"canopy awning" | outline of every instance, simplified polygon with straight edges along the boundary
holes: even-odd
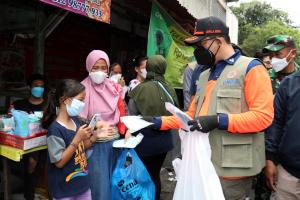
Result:
[[[187,9],[188,13],[190,14],[197,19],[210,16],[216,16],[221,18],[225,18],[226,12],[226,8],[227,8],[225,0],[177,0],[181,6],[182,6]]]

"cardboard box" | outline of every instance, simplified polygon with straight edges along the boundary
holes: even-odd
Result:
[[[41,146],[46,145],[46,137],[47,131],[42,131],[38,133],[37,133],[32,136],[28,137],[25,138],[2,132],[0,132],[0,144],[6,145],[17,148],[22,150],[26,150]]]

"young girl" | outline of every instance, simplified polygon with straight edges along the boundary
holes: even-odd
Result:
[[[91,128],[86,125],[81,126],[77,116],[84,109],[85,87],[77,81],[69,79],[65,79],[58,83],[56,90],[50,92],[47,106],[42,121],[43,127],[48,129],[47,141],[49,162],[48,171],[48,176],[49,190],[51,195],[54,199],[65,200],[91,200],[91,194],[87,166],[87,158],[85,152],[85,150],[91,147],[95,141],[99,138],[102,133],[98,131],[93,135]],[[105,131],[109,132],[110,130]]]

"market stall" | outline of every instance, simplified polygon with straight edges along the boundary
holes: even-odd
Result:
[[[0,116],[0,154],[3,166],[4,200],[11,200],[11,177],[10,160],[20,163],[24,155],[34,152],[46,149],[46,137],[47,131],[41,128],[40,120],[41,118],[41,114],[28,114],[24,112],[16,110],[12,110],[12,114]]]

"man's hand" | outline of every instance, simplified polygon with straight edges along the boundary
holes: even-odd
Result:
[[[217,115],[214,115],[210,116],[203,116],[197,117],[193,120],[188,121],[188,125],[190,125],[190,131],[194,131],[196,130],[200,131],[204,133],[207,133],[214,129],[218,127],[219,123],[218,117]]]
[[[276,191],[277,177],[277,168],[275,164],[271,160],[267,160],[266,162],[266,166],[264,171],[265,173],[267,186],[274,192]]]

